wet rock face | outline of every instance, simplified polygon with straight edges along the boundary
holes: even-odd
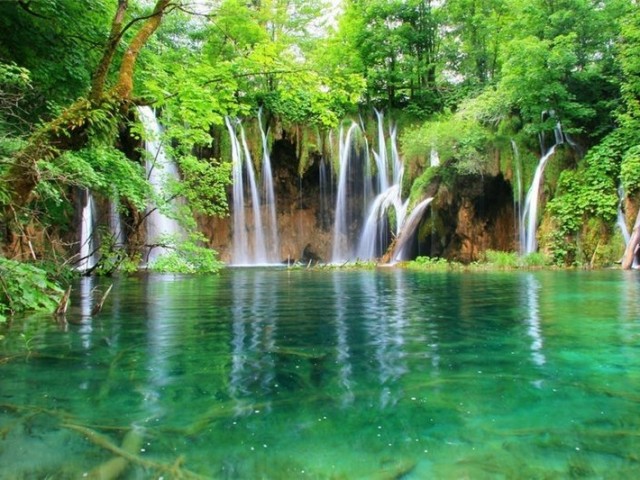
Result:
[[[422,244],[422,249],[433,252],[431,254],[463,262],[469,262],[477,260],[482,252],[488,249],[503,250],[511,250],[515,248],[517,222],[514,213],[511,184],[499,173],[497,176],[470,176],[458,177],[451,188],[440,186],[434,202],[434,231],[426,239],[424,235],[419,240]]]
[[[285,137],[273,142],[272,163],[276,203],[276,213],[280,244],[280,258],[283,263],[298,261],[329,261],[331,256],[332,230],[333,226],[331,221],[334,199],[321,192],[318,172],[320,159],[314,158],[304,175],[300,176],[297,170],[298,166],[295,145]],[[209,241],[209,246],[219,252],[222,261],[231,263],[232,253],[232,217],[222,218],[200,217],[199,222],[200,228]],[[245,209],[246,229],[251,232],[254,228],[253,210],[249,204]]]

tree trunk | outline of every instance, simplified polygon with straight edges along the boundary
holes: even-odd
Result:
[[[631,269],[636,255],[636,250],[640,242],[640,211],[639,211],[632,231],[630,239],[625,250],[622,262],[622,268],[626,270]]]
[[[10,186],[11,197],[10,212],[5,212],[7,219],[16,218],[16,213],[28,203],[39,180],[38,160],[54,161],[66,151],[79,149],[86,146],[93,120],[91,115],[100,108],[105,112],[102,117],[117,121],[127,110],[131,101],[135,64],[140,51],[160,25],[164,14],[168,10],[171,0],[157,0],[153,11],[149,16],[132,20],[126,27],[122,27],[124,17],[128,4],[127,0],[118,0],[118,7],[112,22],[110,37],[92,80],[92,88],[89,100],[82,98],[78,99],[59,116],[48,123],[31,135],[26,146],[14,155],[12,164],[2,180]],[[123,56],[116,85],[105,94],[104,91],[107,74],[114,59],[115,52],[124,32],[136,22],[144,20]]]
[[[118,0],[118,7],[111,24],[111,30],[101,59],[93,75],[90,97],[91,101],[99,101],[103,94],[105,84],[109,70],[113,61],[114,56],[123,34],[123,25],[126,12],[128,8],[128,0]]]

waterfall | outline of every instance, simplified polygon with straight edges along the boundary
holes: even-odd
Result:
[[[116,197],[109,202],[109,228],[113,243],[113,245],[116,249],[124,247],[126,242],[125,233],[119,210],[119,202],[117,197]]]
[[[88,189],[82,189],[80,194],[81,210],[79,244],[79,261],[75,269],[81,272],[85,272],[93,268],[97,261],[96,245],[94,233],[95,206],[92,192]]]
[[[389,244],[389,233],[392,227],[389,223],[388,213],[390,208],[395,209],[395,227],[392,232],[397,235],[402,227],[408,203],[402,201],[401,194],[401,185],[403,174],[403,164],[398,152],[397,143],[397,129],[392,125],[389,130],[389,138],[391,158],[387,158],[387,141],[384,134],[384,117],[382,113],[376,110],[378,141],[378,152],[373,151],[376,162],[376,170],[374,183],[377,187],[376,196],[367,206],[367,215],[360,234],[357,252],[358,258],[369,260],[376,258],[383,254]],[[388,181],[389,167],[392,171],[392,184]]]
[[[330,214],[329,210],[331,199],[331,177],[330,164],[325,161],[324,157],[322,157],[319,166],[319,172],[320,212],[321,225],[323,229],[327,229],[330,225],[329,214]]]
[[[523,239],[521,237],[521,249],[524,254],[529,254],[535,252],[537,248],[536,232],[537,224],[537,214],[539,199],[539,192],[541,187],[544,170],[549,159],[555,153],[556,145],[554,145],[546,154],[542,156],[537,166],[531,186],[526,196],[522,219],[524,226],[524,243],[522,243]]]
[[[277,261],[280,252],[276,210],[276,203],[274,189],[270,154],[268,146],[268,137],[262,123],[262,107],[258,111],[258,121],[261,135],[263,155],[262,162],[262,176],[264,197],[264,201],[268,212],[267,219],[267,228],[269,241],[268,260],[273,261]]]
[[[537,248],[536,232],[537,226],[537,215],[539,200],[539,196],[544,170],[548,161],[553,155],[558,145],[564,143],[564,136],[562,130],[561,125],[558,121],[554,129],[555,143],[546,153],[543,152],[535,172],[533,180],[525,199],[525,203],[521,222],[525,225],[524,230],[524,244],[521,236],[521,250],[523,254],[529,254],[535,252]],[[541,134],[541,145],[544,149],[544,140]]]
[[[432,148],[430,154],[430,167],[438,167],[440,164],[440,160],[438,152],[435,148]]]
[[[336,263],[345,261],[350,259],[351,251],[349,243],[348,220],[349,216],[348,199],[348,176],[350,168],[350,160],[354,146],[352,140],[355,132],[359,127],[354,121],[345,134],[343,126],[340,128],[339,137],[339,169],[334,226],[332,258],[332,262]]]
[[[515,226],[519,241],[522,243],[526,235],[522,213],[523,186],[522,179],[522,170],[521,161],[518,148],[516,142],[512,138],[511,142],[513,154],[513,161],[515,173],[515,191],[514,202],[515,222]]]
[[[264,209],[258,187],[254,167],[243,126],[239,120],[225,119],[230,138],[233,168],[233,187],[232,216],[233,220],[232,257],[232,265],[258,265],[275,263],[279,262],[279,245],[276,216],[276,203],[273,184],[273,180],[267,143],[267,136],[263,129],[261,122],[261,113],[259,112],[258,119],[262,136],[263,158],[262,172],[263,178],[263,188],[266,205]],[[269,232],[268,237],[265,233],[263,214],[263,209],[267,210],[267,217],[266,221]],[[251,207],[251,218],[253,223],[248,222],[247,211]],[[251,202],[248,206],[245,194]],[[245,179],[248,191],[246,195],[245,190]]]
[[[408,259],[410,241],[413,237],[416,230],[422,218],[423,213],[431,203],[434,197],[428,197],[416,205],[413,209],[411,213],[403,224],[396,243],[392,257],[393,261],[400,261]]]
[[[176,201],[170,199],[169,186],[171,182],[179,180],[179,172],[176,164],[166,153],[161,140],[162,129],[153,110],[147,106],[138,106],[138,113],[146,134],[145,148],[148,153],[146,161],[147,178],[152,187],[157,202],[148,206],[146,221],[147,264],[153,263],[156,259],[170,250],[162,244],[172,243],[183,238],[185,234],[183,229],[175,218],[178,205]]]
[[[625,194],[622,184],[620,184],[617,191],[619,199],[617,213],[617,219],[616,224],[621,231],[625,242],[625,246],[629,244],[630,238],[630,233],[627,226],[623,210],[623,206]]]
[[[374,110],[377,118],[378,144],[378,152],[373,151],[374,158],[376,162],[377,172],[376,171],[377,183],[377,193],[384,192],[389,188],[388,173],[387,149],[384,132],[384,121],[383,114],[377,110]]]
[[[354,121],[346,132],[342,126],[339,133],[339,174],[336,201],[332,263],[338,263],[355,259],[370,260],[380,257],[388,247],[392,235],[397,235],[402,231],[408,206],[408,201],[402,201],[401,190],[404,166],[397,147],[397,131],[395,125],[390,125],[387,138],[384,127],[384,117],[382,112],[376,110],[377,129],[377,146],[372,151],[373,163],[368,155],[368,147],[365,140],[365,151],[363,155],[355,155],[354,135],[359,128]],[[354,221],[357,208],[362,210],[362,224]],[[389,213],[392,207],[396,216],[390,217]],[[360,192],[355,185],[360,182]]]

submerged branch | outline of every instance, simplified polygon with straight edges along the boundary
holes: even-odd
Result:
[[[182,467],[182,458],[178,458],[174,464],[166,464],[142,458],[142,457],[114,444],[109,438],[88,427],[70,423],[65,423],[60,426],[75,431],[86,437],[89,441],[102,448],[122,458],[128,462],[139,465],[144,468],[151,469],[164,474],[173,479],[202,480],[207,478],[183,468]]]
[[[105,301],[112,289],[113,285],[112,283],[105,292],[98,303],[95,305],[91,312],[92,317],[93,316],[101,312],[102,309]]]

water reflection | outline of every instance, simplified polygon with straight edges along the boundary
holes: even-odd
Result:
[[[178,324],[175,317],[177,307],[173,283],[167,275],[166,281],[152,283],[147,293],[147,338],[146,342],[148,353],[146,357],[146,368],[147,372],[146,383],[139,389],[145,409],[148,416],[145,421],[161,417],[167,412],[161,401],[165,388],[172,383],[171,368],[171,361],[175,355],[175,350],[179,348],[177,334]]]
[[[402,277],[393,274],[389,276],[383,275],[362,275],[360,281],[361,294],[363,299],[363,308],[366,313],[366,326],[369,336],[369,342],[373,346],[377,367],[378,381],[381,388],[380,397],[380,403],[381,407],[393,406],[399,400],[400,392],[395,391],[393,387],[408,370],[405,362],[404,343],[404,329],[406,324],[405,311],[405,286],[402,281]]]
[[[93,326],[91,320],[91,314],[93,306],[93,286],[95,278],[93,277],[82,277],[80,280],[79,291],[80,289],[80,298],[79,302],[81,319],[79,331],[82,347],[86,350],[91,349],[93,340]]]
[[[276,310],[278,298],[275,284],[269,281],[269,272],[238,269],[232,276],[231,287],[233,294],[232,319],[231,364],[229,394],[235,400],[238,413],[246,412],[247,406],[244,399],[254,394],[256,389],[260,395],[271,393],[277,387],[274,356],[276,349],[277,317]],[[269,409],[269,401],[262,407]]]
[[[577,472],[605,478],[613,460],[637,477],[637,398],[639,289],[635,272],[516,272],[512,274],[459,274],[415,273],[398,270],[354,271],[237,270],[213,278],[157,276],[117,281],[105,311],[89,319],[94,281],[82,279],[77,289],[83,322],[65,332],[42,321],[35,331],[22,324],[15,332],[7,325],[1,345],[0,407],[0,463],[7,478],[78,478],[113,455],[61,424],[71,421],[94,429],[116,446],[131,425],[145,424],[143,459],[175,466],[183,455],[184,465],[204,478],[301,478],[353,478],[487,478],[499,476],[566,478]],[[154,473],[132,464],[126,478],[149,478]],[[31,355],[23,357],[24,342],[30,339]]]
[[[332,276],[332,282],[335,301],[335,305],[334,309],[335,313],[336,345],[336,363],[338,366],[338,383],[343,391],[341,398],[342,406],[346,406],[352,403],[355,397],[353,390],[351,355],[348,337],[347,312],[347,305],[348,299],[344,288],[342,284],[342,276],[335,271]]]
[[[527,333],[531,340],[531,354],[533,363],[539,366],[546,364],[546,359],[543,350],[543,338],[540,320],[539,299],[541,287],[539,281],[533,274],[529,273],[524,278],[523,287],[524,301],[527,311],[527,315],[525,320],[527,325]]]

